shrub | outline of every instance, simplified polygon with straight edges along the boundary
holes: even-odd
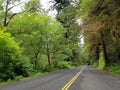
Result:
[[[58,70],[58,68],[55,68],[54,65],[50,65],[52,66],[47,66],[42,69],[42,72],[50,72]]]
[[[14,79],[16,75],[28,76],[29,74],[28,75],[29,70],[28,72],[29,69],[28,69],[30,65],[28,64],[30,63],[23,59],[22,57],[19,46],[17,45],[13,39],[14,38],[11,38],[9,33],[4,33],[1,29],[0,31],[0,79],[1,81],[5,81]]]
[[[92,66],[96,68],[98,66],[98,62],[93,62],[93,65]]]
[[[57,67],[60,69],[67,69],[71,68],[71,64],[69,62],[65,61],[59,61]]]
[[[120,76],[120,62],[116,63],[114,63],[111,65],[106,67],[105,69],[110,72],[112,73]]]

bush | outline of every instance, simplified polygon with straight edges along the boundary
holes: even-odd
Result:
[[[28,75],[29,70],[28,68],[30,67],[29,62],[28,62],[22,58],[22,57],[19,46],[17,45],[13,39],[14,38],[11,38],[9,33],[5,33],[2,31],[0,31],[0,80],[3,81],[11,80],[15,78],[16,76],[20,75],[24,76],[28,76],[29,74]]]
[[[120,76],[120,62],[116,63],[115,63],[111,65],[106,67],[105,69],[110,72],[112,73]]]
[[[70,62],[71,64],[71,66],[75,67],[73,66],[77,66],[81,65],[77,62]]]
[[[92,65],[95,69],[98,65],[98,62],[93,62],[93,65]]]
[[[44,67],[42,71],[45,72],[49,72],[56,71],[58,69],[56,68],[52,65],[50,66],[46,66],[45,69]]]
[[[59,61],[57,65],[57,68],[62,69],[68,69],[72,67],[70,62],[64,61]]]
[[[31,73],[33,71],[32,66],[31,66],[29,61],[27,60],[29,59],[25,59],[25,57],[20,56],[23,57],[19,59],[21,60],[16,61],[16,63],[14,65],[14,71],[16,75],[16,76],[21,75],[24,77],[28,77]]]
[[[18,80],[17,81],[23,78],[23,76],[16,76],[14,80]]]

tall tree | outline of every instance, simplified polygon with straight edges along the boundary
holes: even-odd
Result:
[[[0,10],[1,14],[0,15],[1,15],[0,19],[1,17],[0,21],[1,19],[1,24],[3,24],[3,26],[8,26],[8,25],[10,22],[14,17],[15,16],[18,14],[20,14],[26,12],[31,12],[40,13],[41,11],[40,5],[40,1],[38,0],[30,0],[26,1],[18,0],[1,0],[0,3]],[[15,12],[13,12],[13,9],[18,7],[22,7],[21,6],[25,8],[21,8],[21,11]]]
[[[40,2],[40,0],[29,0],[25,5],[25,9],[27,12],[39,14],[41,11],[42,13]]]
[[[23,3],[24,2],[20,2],[20,0],[1,0],[1,12],[2,18],[1,23],[3,23],[3,26],[7,26],[11,20],[17,13],[12,13],[12,11],[11,10],[15,7]],[[18,4],[15,4],[16,3]]]
[[[117,29],[118,32],[119,30],[118,31],[117,27],[118,29],[119,17],[116,19],[115,19],[117,14],[115,12],[117,11],[118,14],[119,10],[119,8],[118,4],[119,4],[117,0],[113,1],[114,0],[93,0],[95,1],[91,0],[82,0],[81,5],[80,3],[81,10],[80,8],[82,18],[84,22],[84,26],[85,40],[89,47],[88,47],[90,51],[92,51],[94,52],[93,56],[94,55],[98,57],[94,59],[98,60],[101,57],[103,57],[105,64],[105,66],[108,65],[113,61],[117,61],[119,59],[117,58],[116,60],[112,60],[111,57],[113,57],[115,52],[119,57],[118,53],[120,52],[116,51],[115,51],[111,53],[110,50],[114,48],[115,49],[118,47],[113,44],[116,44],[111,42],[117,42],[115,43],[120,44],[114,39],[113,38],[113,33],[110,33],[116,29],[113,29],[111,28],[113,27]],[[116,22],[116,25],[112,23],[111,25],[111,22]],[[102,50],[103,54],[100,54]],[[118,37],[117,39],[119,40]],[[108,55],[111,54],[113,55]],[[116,21],[117,19],[117,23]],[[114,7],[111,7],[112,6]]]
[[[8,28],[8,30],[16,40],[17,41],[19,42],[21,47],[22,47],[23,51],[24,54],[30,58],[31,62],[34,66],[35,69],[39,69],[40,65],[41,56],[44,55],[48,58],[46,58],[48,60],[48,64],[51,65],[51,57],[53,57],[53,53],[57,48],[55,49],[53,46],[60,43],[62,39],[61,39],[65,30],[61,25],[60,23],[51,21],[50,17],[47,16],[43,14],[35,14],[32,13],[30,14],[23,15],[21,18],[21,15],[15,18],[10,24]],[[59,47],[58,44],[57,46]],[[57,51],[56,52],[57,54]]]
[[[55,2],[55,7],[57,11],[58,12],[56,17],[58,21],[62,23],[62,24],[67,30],[67,32],[66,32],[64,37],[68,39],[68,43],[66,44],[69,44],[71,49],[72,49],[73,57],[70,58],[73,59],[76,57],[74,53],[74,51],[78,50],[78,46],[80,34],[80,30],[81,31],[79,26],[77,22],[78,18],[79,17],[77,11],[78,13],[79,7],[79,5],[80,1],[78,0],[55,0],[56,4]]]

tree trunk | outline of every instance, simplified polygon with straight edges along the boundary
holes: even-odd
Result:
[[[38,60],[39,52],[37,53],[35,53],[34,61],[35,67],[33,68],[38,69],[39,67],[38,62],[39,64]]]
[[[49,67],[51,64],[50,55],[49,46],[47,43],[47,55]]]
[[[104,38],[104,35],[102,33],[102,48],[105,61],[105,66],[109,65],[109,62],[106,50],[106,46]]]
[[[7,0],[6,3],[5,9],[4,22],[3,21],[4,26],[7,26],[7,19],[8,11],[8,7],[9,1]]]

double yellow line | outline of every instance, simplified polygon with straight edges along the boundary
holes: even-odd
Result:
[[[84,67],[83,69],[81,69],[70,81],[60,90],[68,90],[69,88],[78,77],[85,69]]]

